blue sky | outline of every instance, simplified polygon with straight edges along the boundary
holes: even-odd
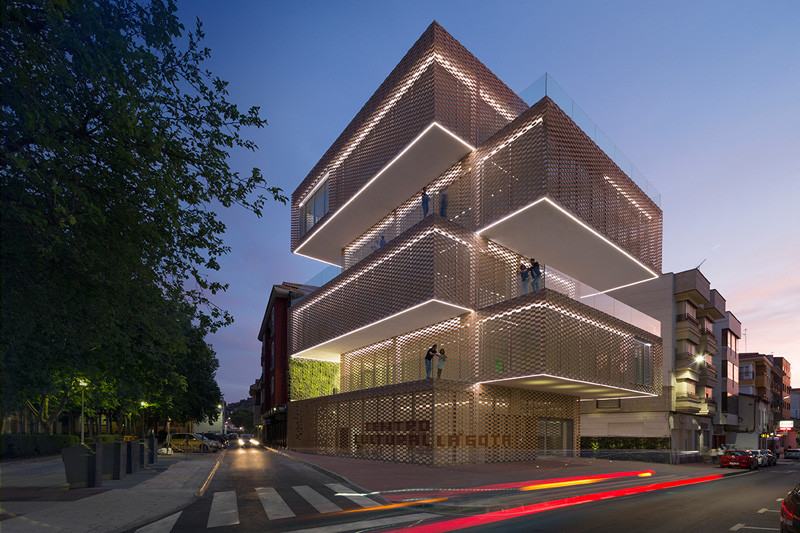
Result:
[[[196,16],[202,20],[212,56],[206,67],[229,83],[230,99],[244,108],[258,104],[270,126],[248,133],[260,147],[256,153],[234,152],[230,164],[242,173],[259,166],[269,183],[291,193],[431,22],[439,23],[518,94],[547,71],[661,193],[664,216],[663,272],[678,272],[698,266],[722,296],[748,332],[739,349],[788,357],[794,368],[793,386],[800,386],[800,282],[795,270],[800,264],[800,60],[800,4],[794,0],[762,2],[513,1],[381,1],[301,2],[192,0],[179,2],[179,15],[189,28]],[[261,219],[235,208],[221,213],[232,252],[222,260],[219,277],[231,287],[214,301],[234,314],[235,324],[210,337],[222,365],[216,377],[228,402],[243,399],[260,372],[257,334],[272,285],[284,281],[305,282],[326,265],[290,254],[290,207],[273,203]]]

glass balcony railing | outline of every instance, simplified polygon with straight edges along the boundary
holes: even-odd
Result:
[[[543,276],[545,288],[554,290],[582,303],[655,335],[661,338],[661,322],[606,294],[601,293],[595,289],[551,267],[547,267]]]
[[[550,97],[598,146],[601,150],[610,157],[625,174],[629,176],[660,208],[661,202],[661,196],[659,192],[630,161],[609,138],[567,94],[553,79],[549,74],[546,73],[518,95],[527,105],[531,106],[546,96]]]
[[[329,265],[305,282],[304,285],[312,287],[321,287],[341,274],[342,270],[340,267],[333,265]],[[293,305],[304,299],[308,295],[303,295],[293,300]]]

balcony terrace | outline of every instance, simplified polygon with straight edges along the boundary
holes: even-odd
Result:
[[[661,339],[656,336],[546,287],[544,291],[527,295],[480,310],[476,315],[480,327],[478,373],[479,382],[572,395],[585,399],[657,396],[660,390],[661,378]]]

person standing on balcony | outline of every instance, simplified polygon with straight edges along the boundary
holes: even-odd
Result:
[[[441,379],[441,375],[443,370],[445,361],[447,357],[446,357],[444,348],[440,348],[438,353],[437,368],[437,379]]]
[[[429,206],[429,197],[426,191],[426,187],[423,187],[421,195],[421,201],[423,213],[423,219],[428,216]]]
[[[539,284],[541,276],[540,266],[538,262],[533,258],[531,258],[530,274],[532,279],[531,284],[533,291],[539,291],[541,285]]]
[[[447,209],[448,191],[446,188],[439,193],[439,206],[440,216],[444,218],[447,217],[446,213]]]
[[[437,355],[437,344],[435,344],[430,348],[429,348],[426,354],[425,358],[426,374],[426,378],[430,380],[432,373],[432,363],[433,357]]]
[[[379,245],[381,248],[385,246],[386,244],[385,236],[382,235],[379,242]]]
[[[519,271],[522,294],[529,294],[529,269],[521,262],[519,269]]]

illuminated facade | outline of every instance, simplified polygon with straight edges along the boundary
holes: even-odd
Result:
[[[580,442],[580,401],[634,397],[655,398],[661,391],[661,323],[604,293],[660,276],[662,217],[656,193],[626,165],[613,158],[616,149],[546,75],[524,99],[514,93],[434,21],[292,194],[292,252],[341,267],[342,273],[289,308],[289,356],[326,362],[337,367],[341,392],[289,403],[288,448],[315,453],[434,465],[534,459],[541,454],[575,454]],[[442,379],[427,378],[424,355],[433,343],[447,350]],[[544,272],[536,287],[522,283],[519,268],[534,257]]]

